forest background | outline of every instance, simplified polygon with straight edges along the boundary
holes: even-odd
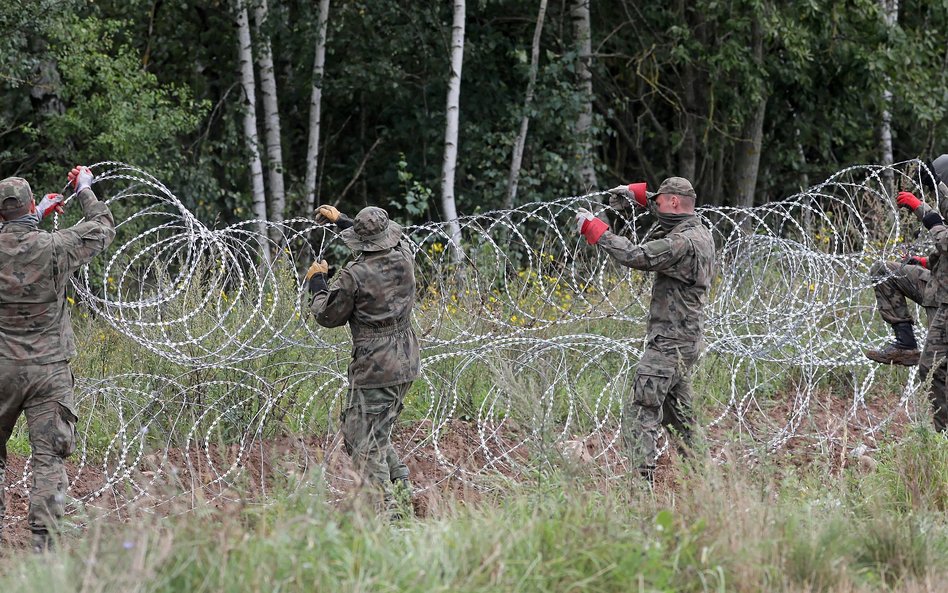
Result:
[[[402,223],[417,223],[518,205],[644,180],[654,187],[667,175],[692,178],[703,204],[748,206],[786,197],[850,164],[895,162],[942,152],[948,82],[948,3],[940,0],[696,0],[667,2],[566,0],[480,0],[433,2],[398,0],[227,0],[6,0],[0,4],[0,174],[28,177],[37,193],[59,190],[71,165],[109,160],[131,163],[153,173],[205,222],[223,224],[256,217],[274,221],[311,214],[313,204],[332,203],[351,213],[368,204],[384,206]]]

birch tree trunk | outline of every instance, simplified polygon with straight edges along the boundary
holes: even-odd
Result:
[[[270,196],[270,220],[275,223],[280,223],[284,220],[285,194],[283,174],[283,163],[281,143],[281,130],[271,45],[269,35],[263,32],[268,13],[267,0],[255,0],[254,13],[254,23],[259,42],[259,54],[257,58],[261,81],[261,94],[263,103],[265,138],[267,157],[267,167]],[[273,229],[275,234],[279,234],[279,230]]]
[[[451,67],[446,109],[445,145],[441,185],[443,214],[449,227],[452,252],[457,263],[464,255],[455,201],[455,180],[457,156],[459,123],[459,109],[460,87],[463,58],[465,27],[465,0],[454,0],[451,48]]]
[[[577,46],[577,75],[579,83],[579,91],[582,98],[582,106],[576,122],[576,133],[579,140],[580,158],[580,180],[586,192],[598,188],[598,182],[595,170],[591,134],[593,113],[593,91],[591,65],[592,61],[590,4],[591,0],[575,0],[571,10],[574,35]]]
[[[540,0],[540,6],[532,42],[531,61],[520,129],[513,146],[513,152],[508,179],[507,192],[504,204],[504,209],[511,209],[514,205],[518,188],[519,176],[522,164],[522,160],[529,124],[529,111],[533,101],[538,68],[541,35],[547,6],[547,0]]]
[[[266,261],[270,262],[270,251],[267,236],[267,216],[262,165],[258,148],[258,140],[256,124],[255,84],[250,29],[247,9],[245,4],[239,0],[237,19],[239,60],[241,75],[241,85],[245,99],[243,123],[245,140],[250,158],[249,167],[251,174],[253,214],[258,221],[257,229],[262,253]]]
[[[319,5],[318,30],[315,45],[315,55],[312,79],[312,87],[309,124],[309,132],[305,186],[305,206],[307,215],[311,215],[315,208],[316,183],[317,179],[317,164],[319,153],[319,144],[321,121],[321,101],[322,87],[325,64],[326,42],[328,27],[328,16],[330,0],[320,0]]]
[[[880,134],[881,164],[887,166],[892,166],[894,159],[893,155],[892,134],[891,124],[892,120],[890,108],[893,98],[892,91],[889,87],[890,79],[886,74],[885,79],[885,87],[882,93],[883,110],[881,115]],[[898,18],[898,11],[899,7],[898,0],[879,0],[880,6],[883,12],[886,28],[890,29],[896,25]],[[892,170],[886,170],[883,175],[883,179],[886,191],[892,196],[894,191],[894,178]]]

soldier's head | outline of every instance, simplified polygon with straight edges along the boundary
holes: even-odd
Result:
[[[353,220],[353,226],[344,230],[341,236],[346,245],[355,251],[372,252],[389,249],[397,245],[402,235],[401,227],[390,220],[387,213],[384,209],[376,207],[366,207],[359,212]]]
[[[35,208],[35,204],[30,186],[26,180],[18,177],[9,177],[0,181],[0,217],[4,220],[14,220],[32,212]]]
[[[696,193],[691,183],[686,179],[679,177],[670,177],[663,181],[652,198],[656,205],[659,213],[667,214],[694,213],[696,198]]]
[[[933,160],[929,160],[925,162],[925,167],[920,169],[918,175],[921,187],[933,194],[938,203],[938,208],[943,217],[948,217],[948,154],[941,154]]]

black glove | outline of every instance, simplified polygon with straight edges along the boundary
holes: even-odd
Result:
[[[937,226],[944,225],[944,221],[940,214],[934,210],[930,210],[922,219],[922,224],[929,230]]]

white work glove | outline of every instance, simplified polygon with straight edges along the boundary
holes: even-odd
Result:
[[[576,221],[576,229],[578,233],[582,234],[582,230],[585,223],[590,220],[597,218],[590,211],[584,208],[579,208],[576,213],[575,217]]]
[[[606,191],[610,194],[608,203],[610,207],[615,210],[624,210],[632,207],[632,203],[631,201],[633,197],[627,185],[621,185]]]
[[[597,243],[605,231],[609,230],[608,225],[597,217],[593,215],[590,211],[584,208],[578,208],[576,216],[577,231],[585,237],[588,243],[593,245]]]
[[[92,172],[88,167],[82,166],[76,166],[68,173],[67,178],[70,184],[72,184],[77,193],[84,189],[91,188],[91,184],[94,179]]]
[[[64,211],[63,205],[64,201],[64,197],[62,194],[54,193],[50,193],[45,195],[36,207],[36,210],[42,220],[54,211],[61,215]]]

